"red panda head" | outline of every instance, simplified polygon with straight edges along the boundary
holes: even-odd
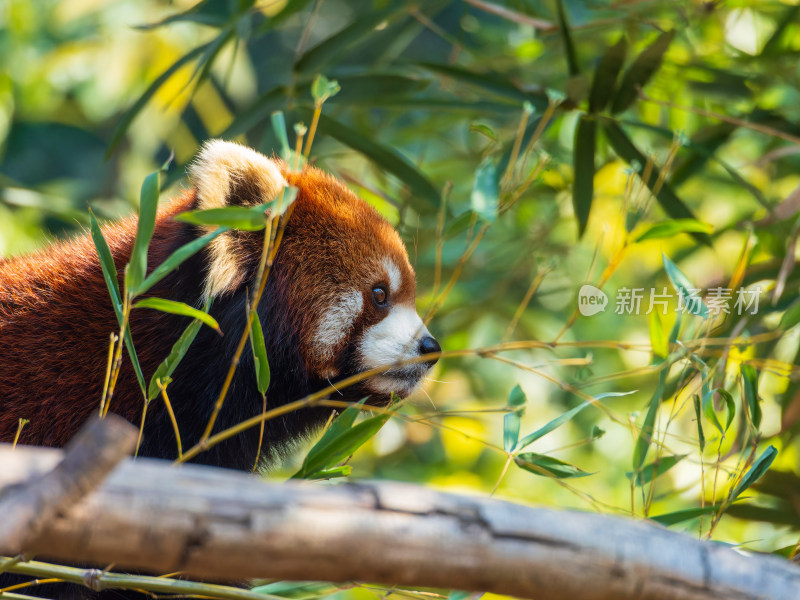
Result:
[[[268,281],[268,308],[259,312],[270,335],[281,337],[281,332],[293,333],[282,337],[297,339],[297,348],[276,347],[278,352],[299,352],[308,378],[331,382],[368,369],[392,365],[441,349],[415,311],[416,278],[404,245],[395,229],[373,208],[332,177],[311,166],[293,174],[285,164],[232,142],[212,141],[206,144],[189,172],[197,194],[198,209],[238,204],[255,205],[273,200],[287,182],[299,191]],[[224,296],[249,283],[264,238],[243,232],[229,232],[215,239],[209,248],[210,262],[205,278],[206,295]],[[433,362],[394,367],[348,391],[344,395],[370,395],[373,401],[385,401],[393,393],[403,397],[412,392]]]

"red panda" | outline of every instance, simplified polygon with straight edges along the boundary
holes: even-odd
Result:
[[[378,212],[334,178],[313,167],[291,173],[284,164],[238,144],[217,140],[208,142],[188,170],[191,189],[159,210],[147,261],[151,268],[163,262],[173,251],[207,231],[174,219],[180,212],[233,205],[256,205],[272,200],[287,182],[299,191],[257,312],[264,331],[272,377],[267,394],[268,407],[283,405],[361,371],[441,350],[415,311],[415,276],[399,234]],[[91,237],[87,234],[25,257],[0,261],[0,443],[13,440],[20,417],[31,420],[21,433],[20,443],[62,446],[98,407],[106,367],[109,337],[118,327]],[[248,293],[253,287],[264,236],[262,232],[227,231],[151,289],[147,294],[199,306],[212,297],[211,311],[226,336],[203,327],[172,377],[169,392],[184,448],[200,441],[245,325]],[[145,377],[149,378],[188,323],[186,317],[135,308],[130,319],[132,337]],[[340,391],[339,399],[386,403],[392,394],[408,396],[435,361],[395,369]],[[242,359],[216,423],[215,432],[230,427],[263,411],[252,362]],[[331,409],[308,408],[265,423],[264,452],[272,455],[304,436],[327,417]],[[259,446],[259,428],[252,428],[198,455],[196,462],[238,469],[251,469]],[[139,455],[164,458],[176,457],[176,440],[164,404],[155,400],[148,409]],[[140,422],[144,401],[129,360],[125,361],[110,409],[134,423]],[[102,229],[120,275],[130,256],[137,222],[132,217]]]

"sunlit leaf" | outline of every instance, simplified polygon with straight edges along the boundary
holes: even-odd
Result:
[[[147,255],[150,241],[153,235],[160,192],[160,170],[148,175],[143,182],[140,195],[139,215],[136,235],[129,263],[126,269],[126,290],[130,293],[140,287],[145,277],[147,266]]]
[[[636,242],[652,239],[668,238],[681,233],[691,233],[695,232],[710,233],[714,230],[711,225],[692,219],[673,219],[656,223],[651,226],[636,238]]]
[[[719,388],[720,389],[711,390],[705,393],[702,402],[702,406],[703,412],[706,417],[718,431],[722,434],[726,433],[734,419],[735,415],[735,403],[731,395],[726,390]],[[713,399],[715,394],[720,396],[724,400],[726,409],[726,423],[724,427],[718,418]]]
[[[124,112],[113,132],[107,151],[107,157],[111,155],[125,135],[132,122],[135,118],[149,102],[158,90],[181,68],[202,54],[206,52],[212,42],[209,42],[195,48],[180,58],[158,77],[136,101],[129,109]]]
[[[258,314],[256,314],[253,319],[250,332],[251,344],[255,366],[258,390],[262,395],[266,393],[269,386],[271,375],[266,349],[264,335]]]
[[[221,334],[223,334],[216,320],[206,312],[192,307],[185,303],[159,298],[145,298],[135,303],[132,308],[148,308],[168,313],[190,317],[198,320],[207,325]]]
[[[519,467],[539,476],[548,476],[560,479],[589,476],[593,474],[580,469],[576,466],[552,457],[531,452],[528,452],[517,455],[514,460]]]
[[[669,354],[669,344],[666,333],[664,329],[664,325],[657,310],[653,310],[648,316],[649,330],[651,346],[655,357],[663,359]]]
[[[780,322],[779,329],[785,331],[797,325],[800,321],[800,298],[790,305],[782,317]]]
[[[701,454],[704,450],[705,444],[705,438],[702,423],[701,413],[702,409],[702,403],[699,395],[693,395],[693,402],[695,410],[695,416],[697,424],[698,434],[698,443]]]
[[[527,402],[527,398],[519,385],[516,385],[512,390],[509,396],[508,404],[513,410],[504,415],[503,439],[504,445],[504,449],[508,452],[513,452],[518,441],[521,421],[521,417]]]
[[[319,105],[323,104],[325,101],[339,93],[341,87],[337,80],[330,80],[322,75],[317,75],[313,81],[311,88],[311,93],[315,103]]]
[[[195,225],[216,226],[249,231],[257,231],[265,228],[266,224],[265,212],[275,203],[272,201],[267,203],[251,207],[235,206],[230,206],[193,211],[189,211],[178,214],[174,219]]]

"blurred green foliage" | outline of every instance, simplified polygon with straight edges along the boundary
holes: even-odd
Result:
[[[431,328],[446,351],[519,343],[513,351],[471,353],[443,359],[424,387],[351,459],[352,476],[389,478],[490,493],[536,503],[652,517],[689,532],[771,553],[795,544],[800,533],[798,461],[800,410],[797,239],[800,228],[800,7],[788,3],[531,0],[373,0],[205,1],[7,0],[0,19],[0,255],[19,254],[88,225],[87,203],[105,218],[132,212],[142,179],[174,151],[177,165],[165,179],[173,191],[200,144],[210,137],[234,138],[271,155],[286,147],[271,125],[270,114],[281,109],[289,125],[312,122],[312,82],[319,73],[339,83],[340,92],[326,101],[311,159],[342,179],[398,226],[417,270],[420,314],[435,307]],[[605,291],[606,308],[590,317],[579,314],[579,289],[587,283]],[[303,451],[273,473],[274,477],[334,467],[321,457],[312,470]],[[758,310],[743,310],[737,300],[758,298]]]

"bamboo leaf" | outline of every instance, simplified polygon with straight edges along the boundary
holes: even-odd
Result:
[[[140,196],[139,215],[136,235],[130,259],[126,269],[126,291],[133,296],[133,291],[140,287],[145,277],[147,266],[147,255],[150,241],[154,232],[160,189],[160,170],[149,174],[145,179],[142,185]]]
[[[106,155],[107,158],[111,155],[123,138],[134,119],[162,86],[179,70],[184,66],[206,51],[212,42],[210,42],[195,48],[180,58],[158,77],[123,115],[114,130]]]
[[[318,129],[324,133],[364,155],[373,162],[405,183],[412,192],[411,203],[420,212],[431,213],[437,210],[439,206],[439,192],[427,178],[407,159],[395,150],[374,141],[368,137],[322,114],[319,120]]]
[[[499,198],[499,181],[497,161],[492,156],[487,156],[480,164],[477,169],[475,175],[470,199],[472,211],[476,213],[484,220],[488,222],[494,222],[498,214]]]
[[[624,63],[627,52],[627,41],[626,37],[621,37],[615,44],[607,48],[595,71],[589,95],[589,112],[594,113],[604,110],[613,96],[619,74]]]
[[[581,115],[576,128],[573,149],[574,181],[572,198],[574,211],[578,224],[578,238],[582,237],[586,229],[593,199],[595,164],[596,123],[593,118],[586,115]]]
[[[597,401],[610,397],[620,397],[629,395],[634,393],[634,390],[629,392],[610,392],[599,394],[591,400],[586,401],[573,408],[552,420],[542,427],[523,438],[518,444],[517,449],[523,449],[543,436],[571,420],[579,413],[588,406],[599,403]]]
[[[653,310],[648,316],[650,341],[654,357],[664,359],[669,353],[669,344],[663,324],[657,310]]]
[[[758,395],[758,374],[752,366],[747,364],[742,364],[741,369],[744,403],[747,408],[749,417],[751,424],[756,431],[759,429],[762,418],[762,412]]]
[[[159,298],[145,298],[135,303],[132,308],[147,308],[157,310],[163,312],[190,317],[198,320],[215,330],[222,336],[222,332],[216,320],[206,312],[192,307],[185,303]]]
[[[468,85],[510,100],[516,105],[527,101],[531,103],[538,112],[542,111],[549,105],[545,93],[529,93],[522,90],[508,79],[493,73],[479,73],[457,66],[426,62],[419,62],[419,66],[440,75],[446,76]]]
[[[665,526],[675,525],[699,517],[715,513],[720,508],[720,503],[711,505],[700,507],[681,510],[650,517],[651,520],[659,523]]]
[[[668,238],[681,233],[696,233],[700,232],[708,234],[712,232],[714,228],[710,225],[693,219],[672,219],[653,224],[634,240],[638,242],[653,239],[659,239]]]
[[[557,8],[557,13],[559,25],[559,29],[562,39],[567,59],[569,75],[572,76],[578,75],[580,71],[573,40],[570,32],[568,20],[564,4],[564,0],[557,0],[556,4]]]
[[[187,327],[172,347],[170,353],[159,365],[150,380],[148,391],[148,399],[152,400],[159,395],[160,391],[158,384],[159,380],[163,383],[169,379],[188,351],[202,325],[201,320],[195,319]],[[210,299],[204,308],[204,312],[208,312],[210,305]]]
[[[351,427],[340,426],[334,430],[330,428],[309,452],[301,468],[292,478],[317,478],[319,473],[334,466],[352,454],[379,431],[390,417],[390,413],[384,413],[367,419]]]
[[[581,469],[574,465],[546,455],[530,452],[519,454],[514,458],[515,462],[519,467],[536,475],[553,477],[559,479],[582,477],[588,476],[593,474]]]
[[[254,359],[258,390],[262,395],[266,394],[270,381],[271,376],[263,331],[258,314],[256,314],[253,319],[250,332],[251,344]]]
[[[662,258],[665,270],[670,280],[679,293],[683,301],[686,310],[692,314],[704,318],[709,316],[709,310],[699,295],[699,288],[696,288],[680,270],[666,255],[662,253]]]
[[[512,390],[509,396],[508,404],[513,410],[504,415],[503,439],[504,443],[504,449],[508,452],[513,452],[518,442],[521,420],[521,416],[524,411],[527,399],[520,386],[516,385]]]
[[[674,192],[668,183],[664,179],[661,186],[657,189],[657,183],[661,178],[660,169],[654,166],[648,180],[644,182],[651,191],[657,191],[656,198],[659,203],[667,214],[674,219],[690,219],[697,220],[693,213]],[[647,159],[636,147],[616,122],[608,120],[603,122],[603,128],[609,142],[617,155],[630,165],[643,165],[647,164]],[[692,233],[693,237],[702,243],[711,246],[711,241],[706,233]]]
[[[291,148],[288,139],[285,119],[283,111],[274,111],[271,115],[271,123],[273,131],[281,147],[281,156],[284,161],[288,161],[291,154]]]
[[[688,455],[673,455],[671,456],[662,457],[647,465],[637,472],[634,479],[634,472],[627,472],[626,477],[634,481],[635,486],[640,487],[649,483],[665,473]]]
[[[657,412],[664,390],[666,379],[668,369],[661,369],[659,376],[659,380],[656,388],[650,400],[640,433],[635,444],[633,456],[633,472],[638,473],[643,465],[652,441]]]
[[[797,325],[800,321],[800,299],[792,303],[781,318],[779,328],[784,331],[785,331]]]
[[[698,437],[699,447],[701,454],[704,450],[705,444],[705,438],[703,429],[702,425],[701,412],[702,411],[701,404],[701,400],[699,395],[693,395],[693,401],[698,431]]]
[[[266,212],[275,202],[274,201],[252,207],[232,206],[185,212],[178,214],[174,219],[196,225],[213,226],[250,231],[256,231],[266,228]]]
[[[100,262],[101,269],[107,286],[117,320],[121,328],[123,320],[123,311],[117,272],[110,250],[92,211],[90,209],[91,234]],[[133,366],[141,390],[145,395],[145,380],[133,342],[129,327],[125,330],[124,342]]]
[[[611,112],[615,114],[627,109],[633,102],[637,96],[637,88],[643,88],[650,79],[660,67],[665,53],[674,38],[675,30],[663,33],[650,45],[640,53],[624,74],[612,103]]]
[[[732,492],[729,501],[732,502],[757,481],[768,470],[778,453],[777,449],[771,444],[757,459],[739,483]]]

